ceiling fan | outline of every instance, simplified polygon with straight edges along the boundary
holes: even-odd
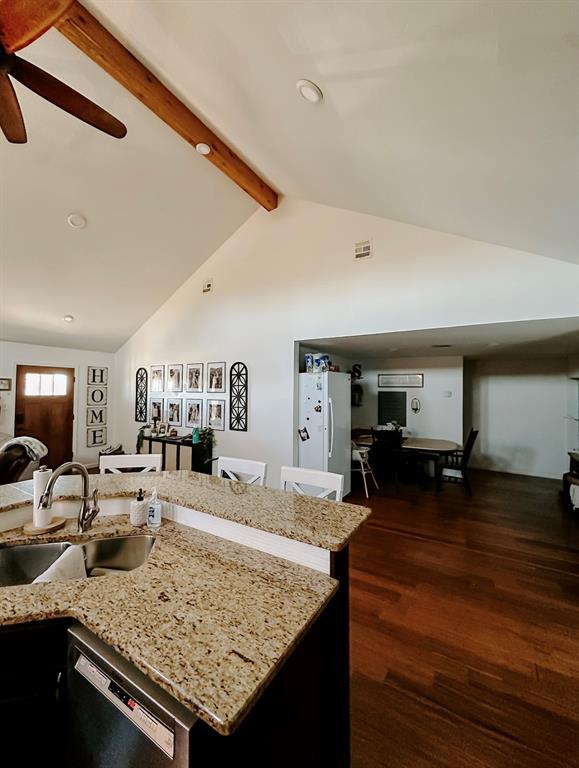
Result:
[[[23,117],[10,77],[61,109],[115,138],[123,138],[127,132],[125,125],[112,115],[61,81],[14,53],[36,39],[51,27],[65,12],[74,0],[0,0],[0,126],[7,140],[12,143],[26,143],[27,135]]]

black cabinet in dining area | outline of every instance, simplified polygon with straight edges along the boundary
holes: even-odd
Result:
[[[144,441],[148,446],[148,454],[158,452],[159,445],[162,458],[162,470],[166,469],[169,458],[168,454],[175,457],[175,469],[189,469],[193,471],[208,474],[212,474],[212,447],[208,447],[200,443],[193,444],[190,438],[186,440],[161,436],[145,436]]]

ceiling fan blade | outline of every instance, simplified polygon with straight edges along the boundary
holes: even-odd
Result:
[[[73,0],[0,0],[0,42],[6,51],[10,53],[21,49],[39,37],[57,21],[72,4]]]
[[[12,84],[7,74],[0,72],[0,126],[7,140],[12,143],[26,143],[27,137],[25,126],[19,104]]]
[[[16,56],[11,69],[11,75],[25,86],[37,94],[70,114],[115,138],[123,138],[127,132],[125,125],[112,115],[61,81],[27,61]]]

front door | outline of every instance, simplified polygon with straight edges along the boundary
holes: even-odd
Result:
[[[43,442],[48,447],[48,455],[40,462],[54,469],[64,462],[72,460],[74,381],[74,369],[19,365],[17,369],[16,382],[15,436],[32,436]]]

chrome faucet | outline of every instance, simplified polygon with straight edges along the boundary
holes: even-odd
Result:
[[[75,470],[81,474],[82,478],[82,488],[81,505],[78,515],[78,532],[84,532],[90,529],[93,521],[99,513],[98,498],[98,489],[93,490],[92,497],[89,493],[89,475],[85,466],[78,462],[66,462],[57,468],[51,476],[44,492],[40,499],[39,508],[48,509],[52,508],[54,486],[58,478],[66,472]]]

